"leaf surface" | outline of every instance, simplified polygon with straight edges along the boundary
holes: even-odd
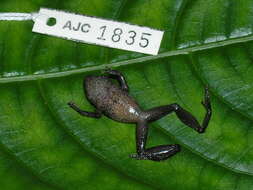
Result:
[[[13,163],[19,169],[8,172],[10,180],[22,175],[14,184],[6,182],[6,189],[23,189],[25,185],[35,189],[48,189],[52,188],[67,189],[136,189],[210,189],[229,190],[233,189],[248,190],[252,189],[253,160],[252,141],[253,132],[251,128],[252,122],[251,68],[252,58],[251,51],[252,29],[253,3],[249,0],[241,2],[234,0],[194,0],[163,0],[159,1],[149,0],[128,1],[124,0],[62,1],[36,0],[32,2],[11,0],[1,2],[0,12],[33,12],[42,7],[63,9],[77,13],[117,20],[159,29],[166,30],[159,56],[151,56],[92,45],[82,44],[37,34],[31,33],[32,22],[0,22],[0,92],[0,141],[3,151],[3,163]],[[182,144],[182,151],[165,162],[139,161],[129,158],[129,154],[135,153],[135,126],[119,123],[104,117],[98,120],[80,116],[67,106],[67,102],[73,101],[86,110],[94,109],[85,98],[82,87],[83,76],[94,74],[101,74],[100,70],[108,66],[120,70],[124,73],[130,87],[130,93],[145,110],[156,106],[177,103],[195,115],[201,123],[205,113],[201,103],[204,87],[208,85],[212,93],[213,116],[206,133],[201,135],[182,124],[174,113],[151,124],[148,140],[148,146],[176,143]],[[29,173],[25,178],[22,172]]]

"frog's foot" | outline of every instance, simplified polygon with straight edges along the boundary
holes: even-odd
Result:
[[[210,95],[209,90],[207,85],[205,88],[205,91],[204,100],[201,102],[202,104],[208,112],[211,112],[211,106],[210,99]]]
[[[145,154],[141,154],[133,153],[135,154],[130,154],[129,157],[132,158],[136,159],[137,160],[148,160],[147,156],[143,155]]]
[[[138,154],[131,154],[130,157],[139,160],[146,160],[161,161],[165,160],[174,155],[178,152],[180,152],[180,145],[176,144],[172,144],[170,145],[162,145],[146,149],[145,152],[142,152]]]
[[[108,74],[108,71],[109,73],[112,69],[111,68],[106,66],[105,68],[101,70],[101,73],[104,74]]]
[[[107,74],[120,77],[122,76],[122,73],[120,71],[111,69],[112,68],[107,68],[102,71],[104,73],[102,74]]]

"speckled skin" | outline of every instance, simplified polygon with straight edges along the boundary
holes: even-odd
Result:
[[[128,86],[124,77],[119,71],[113,70],[106,70],[105,73],[109,75],[99,76],[89,76],[85,77],[83,85],[87,99],[93,104],[96,109],[96,112],[90,112],[84,111],[77,107],[73,102],[69,102],[68,105],[80,114],[84,116],[96,118],[100,118],[102,114],[116,121],[126,123],[136,123],[136,144],[137,154],[132,154],[131,157],[138,159],[146,159],[156,161],[166,160],[181,150],[179,144],[157,146],[150,148],[146,148],[146,144],[148,131],[148,123],[159,119],[173,112],[175,112],[178,118],[186,125],[192,128],[198,132],[203,133],[207,127],[212,113],[208,88],[205,89],[205,98],[202,103],[206,110],[207,111],[204,119],[202,125],[199,124],[196,118],[177,104],[176,103],[158,107],[147,110],[142,110],[132,97],[128,93]],[[113,84],[112,79],[116,79],[120,85]]]
[[[112,119],[120,122],[129,123],[136,123],[140,120],[142,115],[143,115],[141,110],[138,105],[133,98],[129,96],[128,91],[124,90],[117,85],[113,84],[107,76],[87,76],[84,81],[84,87],[86,96],[89,101],[99,110],[105,115]]]

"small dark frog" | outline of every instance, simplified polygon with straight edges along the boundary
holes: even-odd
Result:
[[[157,161],[165,160],[180,151],[180,146],[177,144],[154,146],[156,147],[146,148],[146,143],[148,131],[148,123],[155,121],[173,112],[175,112],[178,118],[186,125],[194,129],[199,133],[204,133],[208,125],[212,113],[208,88],[205,89],[205,97],[202,103],[207,112],[201,126],[195,117],[179,105],[175,103],[168,105],[157,107],[147,110],[142,110],[132,97],[128,93],[129,89],[124,76],[119,71],[113,70],[106,70],[104,76],[88,76],[84,79],[84,83],[83,85],[87,99],[95,106],[96,110],[95,112],[90,112],[84,111],[77,107],[73,102],[69,102],[68,105],[80,114],[84,116],[96,118],[100,118],[103,114],[114,120],[125,123],[136,123],[136,140],[137,154],[132,154],[131,157],[138,159],[145,159]],[[110,79],[116,79],[119,83],[119,85],[114,84]]]

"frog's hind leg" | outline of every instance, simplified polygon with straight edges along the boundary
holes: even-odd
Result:
[[[137,150],[137,154],[132,156],[133,157],[139,159],[147,159],[157,161],[165,160],[166,159],[180,151],[180,147],[176,144],[172,145],[162,145],[146,149],[145,147],[147,138],[148,128],[148,122],[155,121],[171,113],[175,112],[177,116],[183,123],[199,132],[199,133],[203,133],[207,127],[211,117],[212,112],[209,94],[207,87],[205,90],[205,97],[202,103],[206,110],[206,114],[204,119],[201,125],[193,115],[187,111],[177,104],[172,104],[158,107],[148,110],[144,112],[142,121],[138,122],[137,126],[136,137]]]
[[[211,118],[212,112],[209,94],[207,87],[205,90],[205,97],[203,102],[202,100],[202,105],[204,106],[206,110],[206,114],[202,123],[201,125],[194,116],[190,113],[184,109],[179,105],[175,103],[176,104],[172,104],[158,107],[148,110],[145,112],[147,120],[152,122],[153,121],[157,120],[173,112],[175,112],[177,116],[183,123],[197,131],[199,133],[204,133],[206,129]]]
[[[176,144],[170,145],[162,145],[149,148],[145,149],[146,144],[148,131],[148,127],[147,122],[143,121],[138,123],[137,122],[136,133],[136,140],[137,154],[135,154],[131,155],[132,158],[141,159],[146,159],[150,160],[159,161],[165,160],[172,156],[178,152],[180,151],[180,146]]]
[[[81,115],[83,116],[95,118],[100,118],[102,116],[101,112],[95,111],[97,112],[89,112],[81,110],[75,103],[71,102],[69,102],[68,105],[77,112]]]

